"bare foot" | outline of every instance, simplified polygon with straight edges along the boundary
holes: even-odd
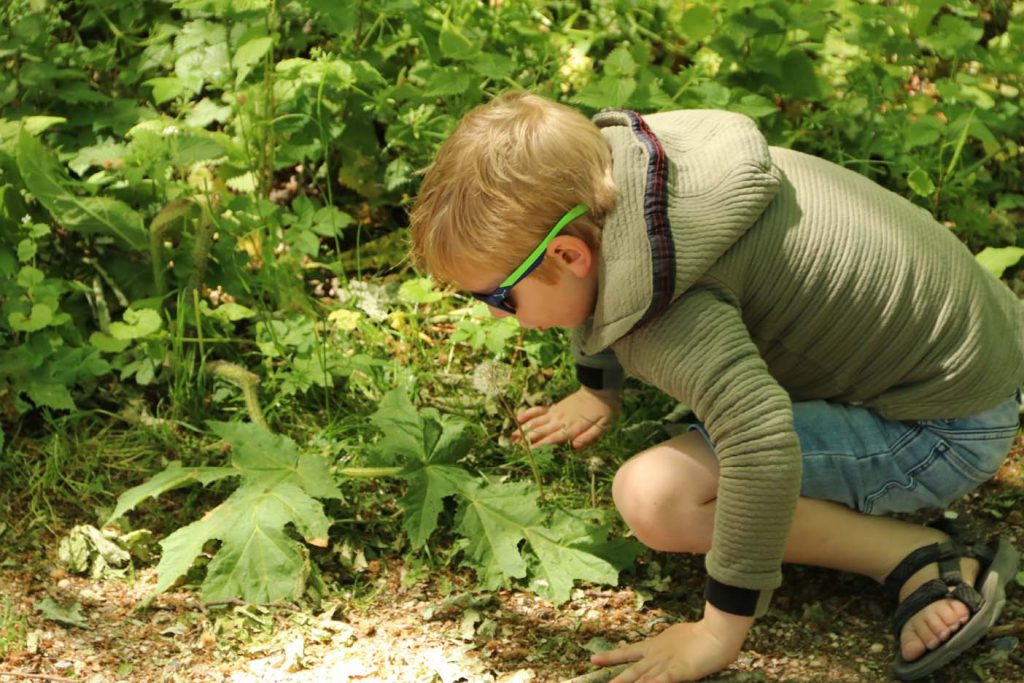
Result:
[[[964,603],[954,599],[947,599],[934,602],[921,609],[906,622],[900,634],[900,649],[903,660],[910,662],[917,659],[950,638],[970,618],[970,611]],[[934,563],[923,568],[908,579],[899,592],[900,602],[920,586],[929,580],[939,578],[938,565]],[[975,559],[961,557],[960,564],[963,581],[973,586],[980,569],[979,562]]]

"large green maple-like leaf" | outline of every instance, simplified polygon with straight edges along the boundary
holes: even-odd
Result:
[[[165,469],[145,482],[126,491],[119,496],[115,509],[105,524],[109,524],[122,516],[147,498],[155,498],[167,491],[184,486],[196,483],[200,483],[204,485],[225,477],[239,475],[237,470],[227,467],[205,467],[183,468],[180,462],[171,462]]]
[[[370,417],[370,422],[383,433],[383,438],[377,442],[375,449],[383,464],[391,464],[413,460],[423,461],[428,453],[432,452],[442,432],[441,426],[437,420],[423,419],[436,411],[431,410],[417,411],[406,391],[399,389],[388,392],[382,399],[377,409]]]
[[[638,543],[626,540],[611,542],[606,541],[608,529],[563,510],[557,510],[546,526],[534,526],[524,529],[524,534],[536,558],[530,565],[531,589],[557,604],[569,599],[575,581],[582,580],[603,584],[617,585],[619,571],[632,563],[643,548]]]
[[[519,549],[519,545],[525,538],[523,531],[524,527],[539,522],[541,514],[536,504],[537,493],[525,482],[485,485],[475,481],[463,488],[464,504],[456,530],[468,540],[465,549],[466,563],[476,569],[478,578],[485,589],[492,590],[504,585],[509,578],[522,578],[526,576],[527,564]]]
[[[222,542],[208,568],[201,595],[206,602],[239,597],[252,602],[272,602],[300,597],[310,570],[306,548],[284,530],[290,523],[309,544],[326,547],[330,522],[316,498],[340,498],[340,494],[323,457],[302,453],[290,438],[273,434],[258,424],[210,422],[210,428],[232,446],[229,467],[185,468],[174,462],[149,481],[122,494],[111,520],[121,515],[145,499],[174,488],[196,482],[205,484],[234,475],[242,479],[238,489],[201,519],[178,530],[163,540],[156,593],[164,591],[188,570],[210,540]]]
[[[616,585],[620,568],[633,559],[638,551],[635,543],[609,544],[604,539],[607,529],[562,511],[557,512],[552,519],[538,506],[538,493],[529,482],[484,485],[474,481],[460,490],[465,500],[457,530],[466,538],[465,552],[466,563],[476,569],[480,582],[488,589],[495,589],[512,579],[530,576],[531,589],[553,602],[560,603],[568,599],[575,580],[583,580]]]
[[[386,394],[370,420],[385,433],[375,447],[387,462],[402,462],[406,466],[401,475],[408,480],[408,492],[398,501],[405,514],[403,526],[413,547],[422,547],[437,527],[437,520],[447,497],[454,496],[474,480],[466,470],[454,464],[467,454],[474,438],[466,421],[441,416],[436,410],[426,409],[418,412],[405,391],[395,390]]]
[[[215,538],[223,543],[207,569],[207,576],[202,588],[202,600],[209,602],[238,597],[251,602],[270,602],[299,598],[309,574],[308,556],[304,548],[282,530],[286,524],[293,523],[305,539],[315,545],[325,545],[329,523],[320,504],[292,483],[280,483],[270,488],[257,484],[244,484],[221,505],[208,512],[202,519],[178,530],[161,542],[163,553],[158,569],[159,580],[155,592],[163,592],[188,570],[207,542]]]
[[[231,465],[244,474],[247,480],[267,486],[273,486],[283,483],[290,483],[299,487],[311,496],[325,499],[340,498],[341,494],[330,473],[327,461],[322,457],[301,453],[294,441],[285,436],[273,434],[259,425],[247,423],[209,422],[211,430],[232,445]]]

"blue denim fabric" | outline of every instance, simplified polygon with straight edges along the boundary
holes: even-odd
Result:
[[[821,401],[799,402],[793,405],[794,423],[803,455],[801,496],[835,501],[868,514],[904,513],[926,508],[941,509],[993,476],[1006,457],[1019,427],[1019,394],[990,410],[964,418],[910,422],[888,420],[863,407]],[[695,425],[697,429],[711,442],[702,425]]]

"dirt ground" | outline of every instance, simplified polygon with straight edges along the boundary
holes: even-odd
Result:
[[[621,589],[578,588],[569,602],[556,606],[522,591],[474,592],[470,574],[452,571],[425,576],[396,559],[371,561],[362,573],[356,598],[346,591],[328,597],[317,609],[227,604],[201,605],[195,592],[166,592],[144,607],[143,599],[155,582],[154,570],[145,569],[125,579],[98,581],[66,574],[49,555],[6,557],[0,563],[0,645],[9,653],[0,664],[0,682],[38,680],[110,683],[121,681],[220,682],[487,683],[559,682],[589,672],[589,652],[648,636],[676,621],[699,617],[703,579],[702,558],[655,554],[641,560],[634,572],[623,574]],[[784,586],[777,591],[769,614],[758,621],[738,662],[710,681],[886,682],[893,648],[888,619],[892,609],[871,581],[818,569],[786,566]],[[1024,657],[1018,643],[1024,632],[1024,588],[1012,583],[1006,608],[993,634],[931,680],[937,683],[969,681],[1024,682]],[[1024,547],[1024,454],[1019,446],[997,477],[954,508],[969,527],[987,536],[1001,534]],[[39,607],[47,598],[63,608],[79,604],[78,626],[65,625],[44,616]]]

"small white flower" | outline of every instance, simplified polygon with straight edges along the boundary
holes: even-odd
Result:
[[[169,137],[178,135],[180,131],[179,128],[173,125],[169,125],[163,129],[162,134],[163,137]]]
[[[23,225],[27,225],[31,224],[32,220],[32,219],[31,215],[27,214],[25,214],[21,219],[21,224]]]

